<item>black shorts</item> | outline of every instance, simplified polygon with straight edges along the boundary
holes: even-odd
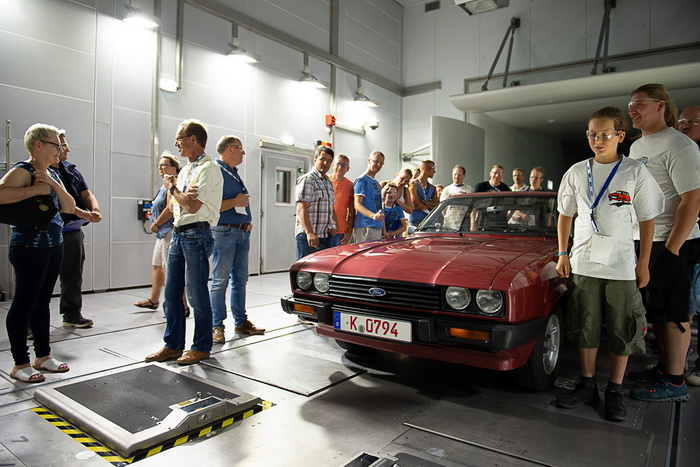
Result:
[[[653,242],[650,258],[650,280],[648,285],[641,290],[643,301],[647,314],[647,321],[654,323],[662,323],[669,322],[684,323],[689,321],[688,310],[692,275],[694,266],[700,260],[700,238],[685,241],[677,256],[666,250],[665,241]]]

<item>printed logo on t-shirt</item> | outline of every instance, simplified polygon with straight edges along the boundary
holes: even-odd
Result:
[[[609,194],[608,197],[611,205],[618,206],[628,205],[631,204],[631,198],[628,192],[619,190]]]

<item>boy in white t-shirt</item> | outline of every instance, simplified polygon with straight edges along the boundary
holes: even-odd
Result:
[[[643,305],[638,288],[645,286],[649,279],[649,259],[654,227],[654,218],[663,210],[663,193],[643,164],[618,154],[617,148],[629,126],[624,113],[616,107],[605,107],[593,113],[589,120],[587,135],[594,157],[573,165],[563,176],[558,197],[559,218],[558,222],[559,258],[556,270],[561,277],[571,278],[572,286],[567,323],[567,337],[578,346],[581,366],[581,380],[574,390],[557,398],[557,406],[573,409],[585,403],[597,403],[599,396],[595,380],[595,365],[603,321],[607,324],[607,344],[611,363],[610,378],[605,391],[605,418],[614,421],[625,421],[626,414],[621,387],[629,355],[634,352],[644,352],[643,329],[645,322]],[[640,256],[637,261],[634,248],[635,216],[639,221],[641,240]],[[573,218],[578,213],[572,251],[567,251]]]

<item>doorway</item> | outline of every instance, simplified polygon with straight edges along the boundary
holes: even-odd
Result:
[[[297,155],[279,154],[262,150],[262,171],[261,178],[262,182],[261,241],[261,258],[260,269],[261,273],[285,271],[296,261],[296,249],[294,232],[296,220],[295,183],[297,178],[307,171],[309,157]]]

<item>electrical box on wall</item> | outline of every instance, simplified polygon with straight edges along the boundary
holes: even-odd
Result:
[[[150,213],[152,205],[152,200],[137,200],[137,216],[138,220],[143,221],[150,219]]]

